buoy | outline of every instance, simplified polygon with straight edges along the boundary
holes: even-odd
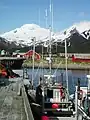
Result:
[[[55,109],[59,108],[58,104],[54,104],[56,103],[52,104],[52,108]]]
[[[2,73],[3,76],[7,76],[7,74],[4,70]]]
[[[46,116],[42,116],[42,119],[40,120],[48,120],[50,119]]]

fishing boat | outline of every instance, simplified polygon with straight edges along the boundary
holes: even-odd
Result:
[[[65,55],[66,69],[66,73],[65,71],[66,77],[66,86],[62,85],[64,84],[59,81],[57,82],[55,78],[56,78],[56,75],[53,75],[52,72],[52,59],[51,48],[52,32],[52,27],[50,24],[50,30],[49,28],[50,32],[49,47],[49,58],[48,56],[49,60],[48,58],[49,66],[49,74],[45,75],[44,73],[43,84],[43,94],[42,109],[42,117],[45,116],[52,117],[56,117],[54,118],[58,117],[73,116],[73,105],[72,101],[69,100],[68,82],[68,78],[67,65],[67,44],[65,39]],[[52,9],[50,10],[50,14],[51,20],[52,20],[52,11],[53,13]],[[52,8],[52,3],[50,3],[51,8]],[[51,24],[52,22],[52,21],[51,22],[50,20]]]

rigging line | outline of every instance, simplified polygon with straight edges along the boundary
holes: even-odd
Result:
[[[43,69],[44,73],[44,74],[48,74],[49,70],[46,70],[48,69],[44,67]]]
[[[46,75],[48,72],[46,69],[47,68],[44,68],[45,72]]]
[[[39,69],[42,62],[40,62],[38,66],[38,68],[35,74],[34,80],[35,79]]]
[[[55,75],[57,71],[62,62],[60,62],[54,73]]]

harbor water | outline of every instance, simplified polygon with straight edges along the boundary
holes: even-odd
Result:
[[[90,73],[86,70],[81,70],[83,71],[79,70],[68,70],[68,79],[69,93],[72,94],[75,92],[75,87],[77,83],[79,77],[80,80],[81,86],[87,86],[87,77],[86,76]],[[33,72],[32,69],[27,69],[28,77],[29,75],[29,80],[31,80],[32,79],[32,75],[33,75],[33,82],[35,89],[36,87],[39,83],[39,81],[40,77],[41,77],[46,74],[46,75],[49,74],[49,69],[34,69],[34,73],[31,72]],[[63,82],[65,86],[66,84],[65,70],[57,69],[52,69],[52,74],[55,75],[55,80],[59,82]],[[20,74],[22,77],[23,73],[22,71],[24,70],[14,70],[15,72]]]

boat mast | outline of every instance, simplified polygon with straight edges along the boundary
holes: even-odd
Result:
[[[53,2],[52,4],[52,33],[53,31]]]
[[[50,26],[49,27],[50,33],[49,46],[49,63],[50,75],[50,79],[51,77],[51,66],[52,68],[51,63],[52,65],[51,60],[51,41],[52,37],[51,39],[52,26],[52,4],[51,6],[52,0],[50,0]]]
[[[33,63],[32,76],[32,85],[33,87],[34,75],[34,66],[35,54],[35,39],[37,38],[33,37],[32,42],[33,40],[33,53],[32,60],[33,58]]]
[[[65,75],[66,75],[66,79],[67,89],[67,93],[68,91],[68,75],[67,62],[67,42],[65,38],[65,64],[66,68],[65,66],[66,70]],[[66,34],[66,33],[65,32],[65,34]]]
[[[46,8],[45,11],[45,26],[47,30],[48,26],[47,28],[48,21],[47,23],[48,18],[47,15],[48,13],[46,12],[48,12]],[[47,47],[47,54],[48,52],[48,45]]]

